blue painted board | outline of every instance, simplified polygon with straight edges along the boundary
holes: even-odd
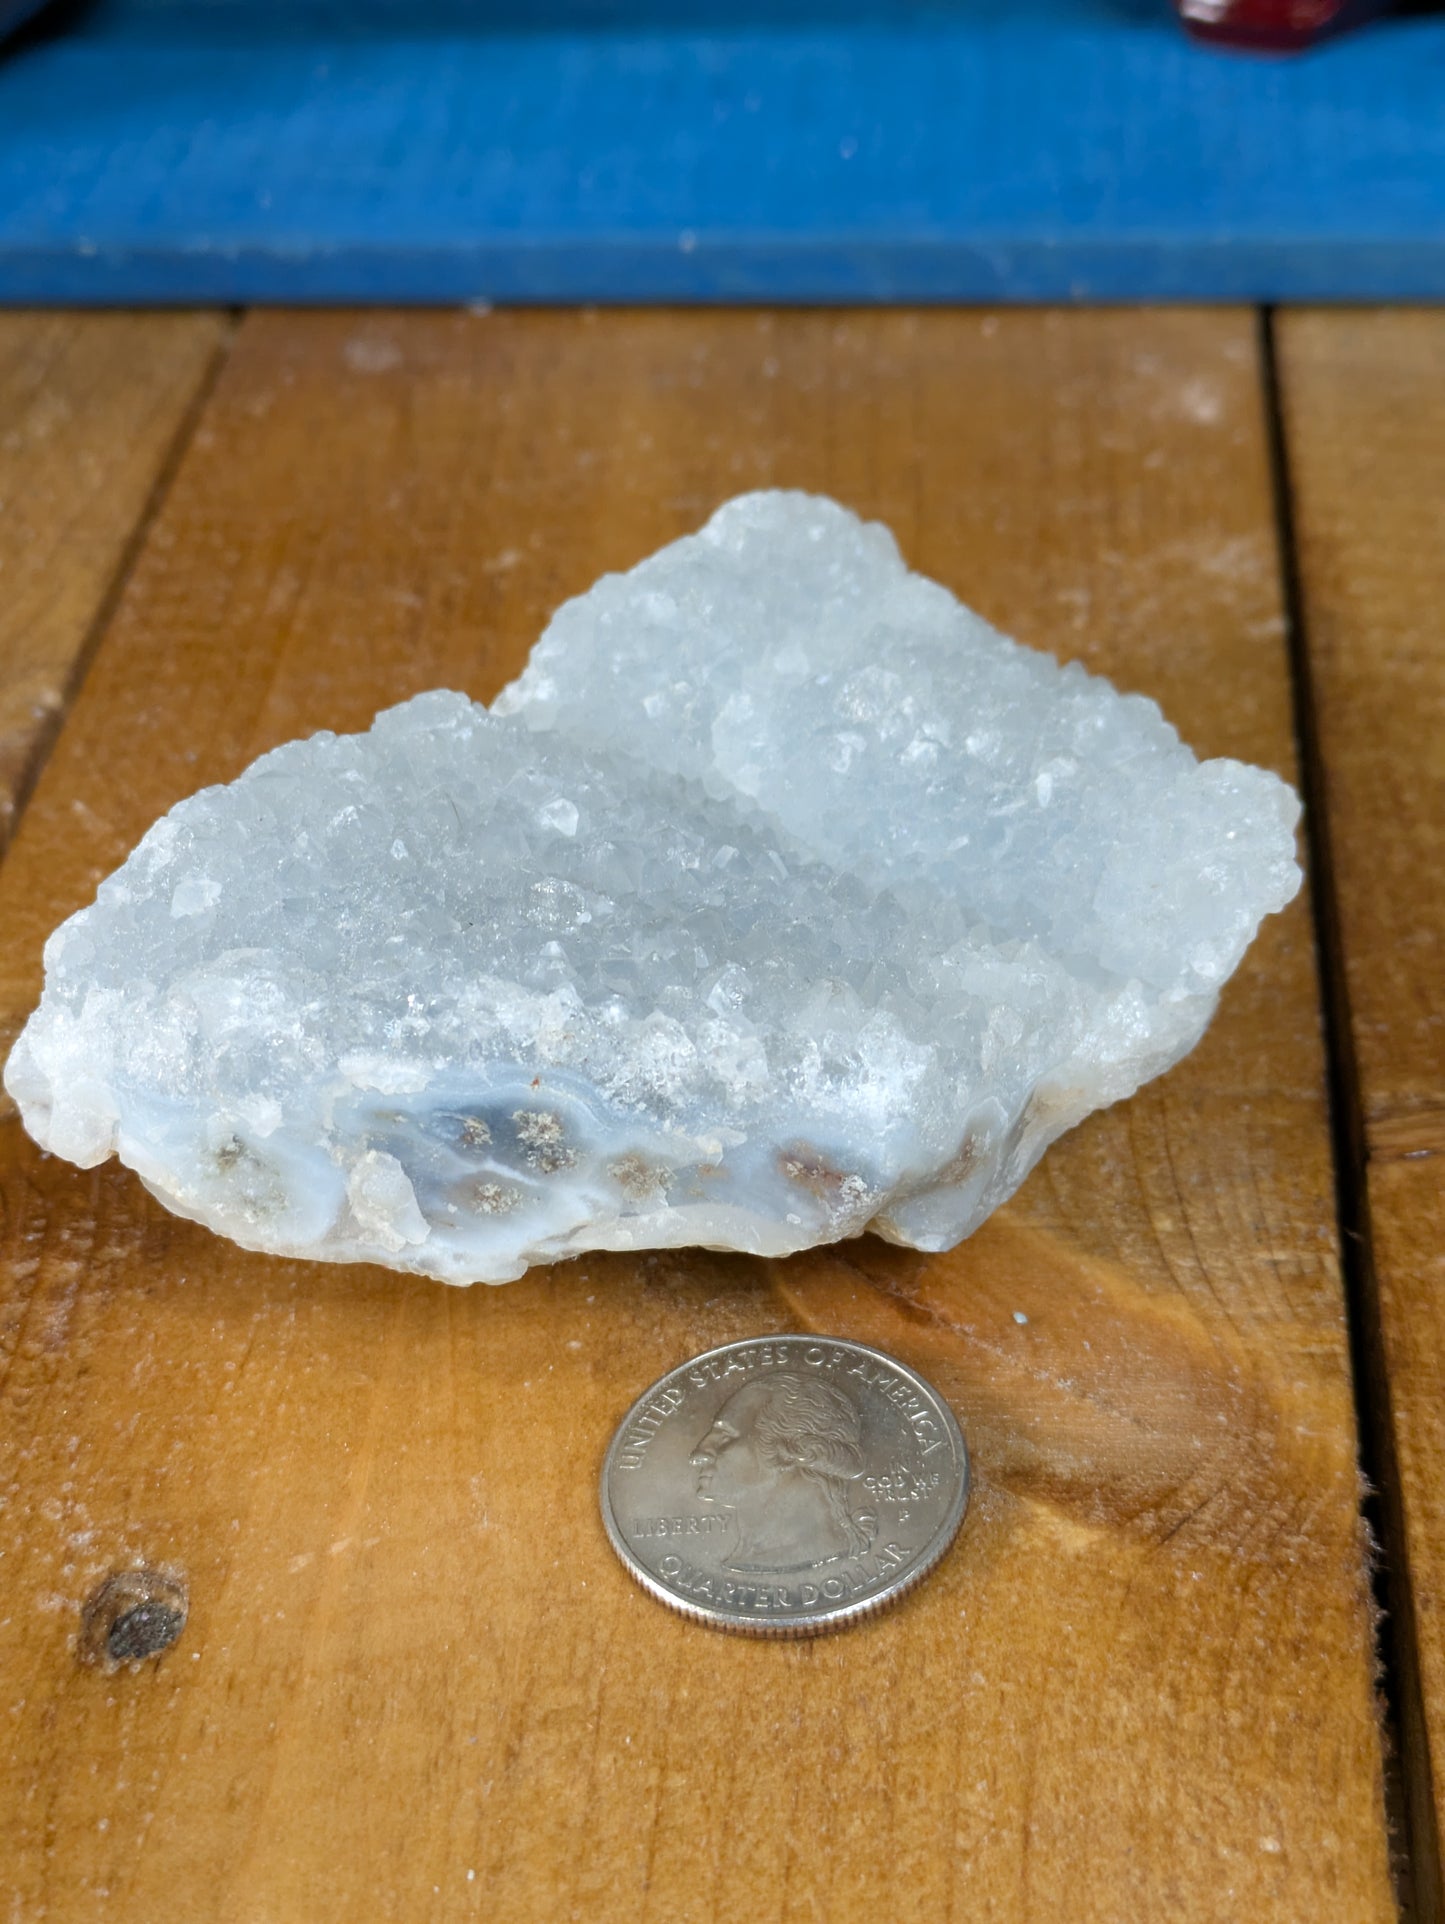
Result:
[[[40,10],[47,0],[0,0],[0,38],[11,33]]]
[[[1162,0],[1018,0],[1018,5],[861,0],[274,0],[100,0],[0,52],[0,301],[275,301],[1445,299],[1445,14],[1401,16],[1287,62],[1230,55],[1186,41]]]

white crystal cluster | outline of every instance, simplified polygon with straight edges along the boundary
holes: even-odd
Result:
[[[1011,642],[902,563],[890,534],[815,496],[767,492],[732,501],[702,530],[564,607],[493,710],[438,691],[381,714],[367,735],[293,742],[175,807],[46,947],[46,994],[8,1061],[5,1079],[37,1141],[85,1166],[116,1152],[169,1207],[255,1249],[324,1259],[375,1261],[457,1282],[510,1280],[532,1263],[584,1251],[696,1243],[775,1255],[869,1229],[922,1249],[950,1247],[1007,1196],[1058,1133],[1174,1062],[1196,1042],[1260,919],[1295,894],[1294,794],[1272,774],[1230,761],[1198,762],[1151,703]]]

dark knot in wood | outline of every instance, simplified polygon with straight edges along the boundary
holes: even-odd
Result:
[[[157,1656],[174,1644],[184,1629],[190,1605],[185,1577],[176,1572],[149,1567],[113,1572],[94,1588],[83,1605],[77,1653],[81,1662],[108,1668]]]

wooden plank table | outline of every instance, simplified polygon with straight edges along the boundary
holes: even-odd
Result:
[[[1284,319],[1280,361],[1295,505],[1305,664],[1321,769],[1321,819],[1331,853],[1329,964],[1347,1129],[1341,1146],[1360,1263],[1362,1359],[1394,1558],[1388,1600],[1400,1627],[1396,1651],[1411,1826],[1439,1906],[1438,1813],[1445,1783],[1445,1175],[1445,804],[1445,315],[1404,311],[1362,314],[1297,313]]]
[[[139,1920],[160,1912],[252,1924],[337,1918],[832,1919],[870,1910],[912,1920],[1381,1920],[1397,1916],[1337,1208],[1314,926],[1305,897],[1262,931],[1201,1047],[1171,1074],[1059,1142],[1014,1201],[947,1257],[860,1241],[777,1264],[691,1252],[585,1258],[492,1291],[252,1256],[166,1213],[116,1164],[86,1173],[38,1154],[10,1114],[0,1121],[0,1689],[7,1739],[0,1793],[0,1916]],[[0,872],[0,1047],[37,998],[42,940],[176,799],[302,731],[364,727],[378,706],[441,683],[491,697],[558,602],[759,484],[822,488],[893,525],[908,557],[1014,632],[1156,696],[1195,747],[1296,771],[1298,606],[1319,649],[1306,774],[1326,773],[1339,870],[1318,877],[1344,928],[1362,1065],[1403,1004],[1430,1021],[1431,944],[1401,941],[1407,855],[1378,895],[1387,804],[1335,806],[1413,754],[1431,769],[1430,567],[1387,568],[1389,608],[1370,614],[1380,562],[1348,510],[1361,440],[1416,419],[1443,341],[1436,317],[1417,317],[1411,357],[1362,318],[1291,316],[1276,361],[1249,311],[251,314],[241,323],[95,316],[96,330],[154,329],[147,447],[131,447],[105,566],[74,587],[67,688],[88,661]],[[595,1472],[617,1416],[660,1370],[708,1344],[781,1328],[823,1330],[887,1346],[951,1396],[974,1448],[977,1495],[955,1552],[902,1606],[842,1636],[795,1646],[724,1638],[663,1612],[615,1566],[596,1515]],[[1438,1711],[1439,1404],[1428,1177],[1370,1192],[1397,1317],[1400,1540],[1385,1552],[1416,1592],[1383,1650],[1390,1666],[1421,1613],[1419,1702]],[[192,1616],[164,1657],[109,1673],[76,1661],[80,1604],[106,1573],[138,1563],[184,1572]],[[1407,1102],[1379,1068],[1376,1139],[1411,1146],[1381,1168],[1428,1172],[1443,1103],[1439,1061],[1404,1043],[1377,1059],[1418,1066]],[[1400,1718],[1412,1821],[1393,1841],[1403,1899],[1434,1915],[1430,1717]],[[1283,390],[1303,593],[1279,539],[1271,427]],[[1414,710],[1365,697],[1378,634]],[[61,535],[0,530],[0,563],[40,543],[69,571]],[[1400,828],[1426,864],[1439,826],[1421,799]],[[1356,1289],[1360,1349],[1380,1336],[1375,1295]],[[1387,945],[1398,993],[1365,993]],[[1379,377],[1337,392],[1361,356]]]
[[[132,550],[215,361],[225,325],[215,315],[114,316],[0,314],[0,750],[0,850],[6,845],[13,814],[128,566]]]

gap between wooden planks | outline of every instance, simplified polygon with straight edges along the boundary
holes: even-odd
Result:
[[[1353,1175],[1360,1181],[1367,1314],[1379,1320],[1367,1346],[1367,1390],[1387,1431],[1379,1440],[1394,1559],[1392,1601],[1401,1670],[1404,1758],[1422,1919],[1443,1915],[1438,1840],[1445,1801],[1445,896],[1445,633],[1445,312],[1402,311],[1284,314],[1278,328],[1278,356],[1298,543],[1301,612],[1332,867],[1332,923],[1342,969],[1339,1017],[1360,1124]]]
[[[201,1906],[215,1920],[365,1917],[814,1920],[873,1910],[917,1920],[1382,1919],[1392,1916],[1310,921],[1303,901],[1265,928],[1200,1050],[1171,1075],[1059,1143],[1016,1201],[952,1256],[931,1259],[864,1241],[779,1265],[694,1253],[579,1260],[493,1292],[253,1257],[167,1215],[116,1165],[83,1174],[4,1134],[6,1421],[18,1442],[3,1523],[7,1594],[0,1671],[16,1758],[3,1818],[16,1905],[124,1919]],[[1246,313],[252,315],[242,330],[0,876],[6,1039],[38,992],[40,942],[173,800],[298,732],[364,727],[378,706],[440,683],[491,696],[559,601],[758,484],[820,487],[893,525],[908,556],[1016,633],[1157,696],[1196,747],[1291,768],[1291,708],[1253,321]],[[819,1328],[889,1346],[953,1397],[976,1453],[977,1493],[962,1539],[939,1573],[889,1617],[810,1646],[725,1639],[667,1615],[615,1567],[596,1516],[595,1473],[611,1427],[639,1387],[698,1347],[779,1327]],[[185,1568],[194,1602],[186,1637],[159,1665],[107,1679],[74,1667],[75,1606],[98,1575],[136,1556]]]
[[[146,509],[216,360],[228,325],[213,313],[152,316],[0,313],[0,853],[32,773],[71,693],[78,667]]]

